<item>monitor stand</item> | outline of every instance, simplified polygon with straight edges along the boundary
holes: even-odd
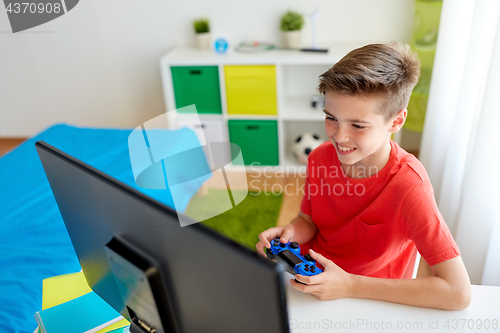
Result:
[[[110,242],[106,244],[105,251],[124,303],[130,318],[130,332],[135,333],[162,333],[179,332],[179,328],[176,323],[171,302],[172,298],[168,294],[160,272],[160,266],[150,257],[145,253],[122,237],[115,235]]]

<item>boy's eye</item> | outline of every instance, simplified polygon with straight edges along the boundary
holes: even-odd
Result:
[[[366,127],[358,125],[357,124],[353,124],[354,127],[358,129],[362,129]]]
[[[328,120],[333,121],[337,120],[335,118],[327,115],[326,118]]]

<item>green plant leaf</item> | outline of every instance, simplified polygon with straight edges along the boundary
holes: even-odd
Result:
[[[205,33],[210,32],[210,29],[209,20],[205,18],[201,18],[193,21],[193,26],[196,33]]]
[[[290,10],[281,16],[281,30],[284,31],[292,31],[301,30],[304,24],[304,18],[302,14]]]

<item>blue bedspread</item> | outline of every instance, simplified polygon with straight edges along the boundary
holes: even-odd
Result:
[[[66,125],[55,125],[31,139],[0,159],[0,333],[13,332],[32,333],[37,325],[33,315],[42,308],[42,280],[48,277],[68,273],[77,272],[81,269],[50,188],[34,145],[36,141],[42,140],[168,205],[173,208],[173,202],[169,190],[148,190],[139,188],[135,183],[131,168],[127,141],[131,130],[77,128]],[[195,193],[186,193],[187,197]]]

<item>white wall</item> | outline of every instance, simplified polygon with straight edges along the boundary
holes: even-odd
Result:
[[[413,0],[256,0],[248,1],[224,0],[208,1],[154,0],[142,1],[120,0],[81,0],[75,8],[58,19],[24,32],[12,34],[4,7],[0,6],[0,136],[31,136],[55,123],[64,122],[81,126],[104,127],[135,127],[145,121],[165,112],[158,59],[175,46],[195,43],[190,21],[203,15],[211,19],[213,35],[227,38],[232,45],[247,39],[281,42],[279,30],[279,16],[289,8],[308,13],[318,6],[322,7],[318,20],[318,40],[321,45],[339,42],[368,42],[409,41],[413,16]],[[310,42],[310,23],[307,19],[304,31],[304,46]]]

